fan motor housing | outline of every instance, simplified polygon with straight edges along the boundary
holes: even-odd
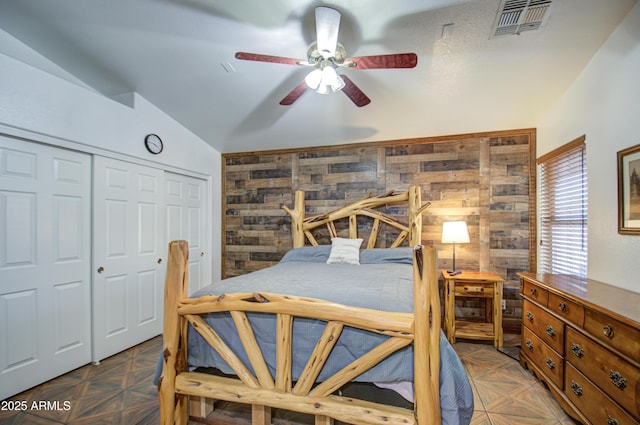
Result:
[[[316,40],[308,46],[307,52],[308,62],[315,65],[325,60],[330,60],[334,65],[339,66],[343,65],[346,58],[346,51],[344,47],[338,42],[336,46],[335,52],[332,56],[326,57],[318,50]]]

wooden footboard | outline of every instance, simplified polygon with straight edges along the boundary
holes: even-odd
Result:
[[[428,425],[441,423],[439,398],[440,330],[440,315],[435,248],[418,246],[414,250],[414,313],[397,313],[351,307],[316,299],[268,293],[236,293],[187,299],[187,270],[188,250],[186,241],[170,242],[165,292],[165,314],[163,368],[158,387],[162,424],[187,424],[187,395],[252,404],[253,424],[270,424],[270,408],[278,408],[315,415],[317,423],[331,423],[333,419],[355,424],[413,424]],[[338,389],[394,352],[412,343],[414,351],[414,409],[410,410],[336,395]],[[384,342],[322,382],[316,384],[316,379],[345,325],[389,336]],[[237,379],[186,371],[186,330],[188,322],[233,369]],[[316,345],[299,379],[294,383],[291,376],[292,323],[295,317],[308,317],[326,322],[325,330]],[[248,312],[275,313],[277,326],[276,356],[276,374],[271,376],[247,317]],[[204,313],[230,311],[255,374],[250,371],[200,315]]]

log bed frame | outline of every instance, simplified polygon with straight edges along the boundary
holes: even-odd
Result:
[[[349,222],[349,237],[357,238],[356,219],[358,215],[373,218],[372,232],[367,242],[368,249],[374,247],[380,226],[384,223],[396,228],[400,234],[391,246],[398,246],[408,237],[408,244],[414,248],[414,313],[398,313],[351,307],[316,299],[268,293],[232,293],[188,299],[188,245],[186,241],[174,241],[170,243],[164,295],[164,343],[162,372],[158,384],[161,424],[187,424],[189,416],[188,397],[224,400],[252,405],[252,424],[263,425],[271,422],[271,407],[315,415],[315,423],[329,425],[335,420],[353,424],[398,425],[429,425],[441,423],[439,392],[440,338],[440,314],[435,247],[421,247],[422,214],[429,204],[421,205],[420,187],[412,186],[405,192],[370,197],[326,214],[304,218],[304,192],[296,191],[294,209],[283,207],[292,217],[293,247],[302,247],[307,239],[312,245],[318,245],[311,232],[316,227],[326,225],[331,236],[336,236],[334,221],[347,218]],[[414,352],[414,392],[414,406],[413,410],[335,395],[338,389],[394,352],[411,344]],[[386,341],[321,383],[315,382],[344,325],[391,336]],[[308,317],[326,321],[326,327],[297,382],[292,382],[291,371],[292,324],[295,317]],[[189,323],[235,371],[237,379],[187,371],[187,328]],[[276,372],[274,377],[270,374],[246,316],[246,312],[265,312],[277,315]],[[220,311],[230,311],[255,375],[237,357],[200,315]],[[392,217],[373,209],[378,207],[407,202],[408,225],[401,224]]]

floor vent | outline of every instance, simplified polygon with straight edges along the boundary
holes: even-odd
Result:
[[[549,16],[549,9],[553,0],[502,0],[501,6],[498,11],[492,32],[493,36],[512,34],[518,35],[523,32],[541,28]]]

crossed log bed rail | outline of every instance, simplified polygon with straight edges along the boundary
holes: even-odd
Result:
[[[392,246],[398,246],[406,237],[413,248],[414,313],[399,313],[349,306],[318,299],[271,293],[231,293],[188,299],[188,245],[186,241],[170,242],[165,288],[163,369],[158,384],[161,424],[186,424],[188,420],[188,396],[245,403],[252,405],[252,421],[254,425],[271,423],[271,407],[315,415],[315,424],[330,424],[335,420],[356,424],[408,424],[427,425],[441,423],[439,391],[440,341],[440,313],[435,248],[420,246],[421,215],[429,204],[421,205],[419,187],[413,186],[406,192],[368,198],[327,214],[304,218],[304,192],[296,192],[294,209],[284,208],[292,217],[294,247],[302,247],[307,239],[312,245],[318,245],[311,232],[315,227],[326,225],[331,236],[336,236],[334,220],[349,219],[349,237],[357,237],[356,216],[363,215],[374,220],[367,247],[374,247],[380,225],[384,223],[398,229],[400,234]],[[393,353],[409,345],[413,345],[414,371],[414,406],[413,410],[337,395],[337,390]],[[321,383],[316,380],[343,328],[347,326],[389,336],[383,342]],[[187,358],[187,331],[189,324],[234,370],[235,378],[188,371]],[[291,375],[293,322],[296,317],[312,318],[325,322],[326,326],[299,378],[294,382]],[[247,316],[251,311],[276,315],[276,358],[275,377],[270,373]],[[252,367],[247,367],[201,316],[213,312],[230,312]],[[394,218],[373,210],[379,206],[408,202],[408,225],[398,223]]]

